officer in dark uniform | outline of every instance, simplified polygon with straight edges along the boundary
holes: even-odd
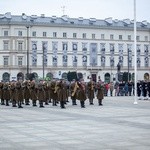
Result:
[[[1,105],[5,105],[3,97],[3,84],[5,83],[1,82],[0,83],[0,93]]]
[[[147,82],[145,81],[143,81],[142,86],[142,91],[144,99],[144,100],[148,99],[146,98],[147,96]]]
[[[137,83],[137,95],[139,98],[140,100],[141,92],[141,87],[142,89],[141,82],[139,80]]]

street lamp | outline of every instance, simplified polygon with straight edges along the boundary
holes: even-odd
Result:
[[[137,57],[136,42],[136,0],[134,0],[134,104],[138,104],[137,101]]]
[[[27,76],[27,80],[29,77],[29,26],[26,26],[27,30],[27,75],[26,73]]]

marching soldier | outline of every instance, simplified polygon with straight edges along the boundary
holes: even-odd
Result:
[[[16,84],[16,99],[18,104],[18,108],[23,108],[22,106],[23,98],[24,100],[23,93],[23,89],[21,81],[17,81]]]
[[[65,108],[65,104],[64,106],[66,99],[66,95],[65,88],[65,84],[63,79],[61,79],[57,86],[58,86],[58,99],[60,102],[60,106],[61,108]]]
[[[95,88],[94,81],[91,79],[93,78],[91,78],[87,85],[87,89],[89,101],[90,105],[93,105],[94,94]]]
[[[100,79],[99,82],[97,84],[97,97],[99,106],[100,106],[104,105],[102,104],[102,100],[104,99],[104,85]]]
[[[17,103],[16,100],[16,91],[15,82],[12,81],[10,85],[10,96],[12,103],[12,107],[17,107],[16,104]]]
[[[80,81],[82,82],[78,83],[79,88],[78,93],[78,100],[80,100],[81,108],[85,108],[86,92],[86,86],[84,82],[85,81]]]
[[[39,103],[40,106],[38,107],[43,108],[44,106],[43,107],[44,97],[44,92],[45,94],[43,84],[41,80],[40,83],[38,85],[38,95],[37,93],[38,97]]]
[[[37,90],[34,79],[32,82],[31,80],[30,90],[30,94],[32,102],[33,107],[38,106],[36,105],[37,97]]]
[[[9,82],[5,82],[7,83],[4,83],[3,90],[3,97],[5,101],[6,99],[6,106],[9,106],[10,96],[10,87]]]
[[[77,97],[77,93],[79,88],[77,81],[74,79],[70,86],[71,96],[72,101],[72,105],[77,105],[76,101]]]
[[[0,93],[1,105],[5,105],[3,95],[3,82],[0,82]]]

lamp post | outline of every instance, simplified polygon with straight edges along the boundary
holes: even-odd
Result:
[[[136,0],[134,0],[134,104],[138,104],[137,101],[137,57],[136,42]]]
[[[26,26],[27,30],[27,80],[29,77],[29,26]]]
[[[42,63],[43,75],[43,81],[45,76],[45,72],[44,69],[45,71],[44,60],[44,46],[43,48],[43,52],[42,50],[43,54],[43,63],[42,61],[43,65]]]
[[[129,47],[128,49],[128,83],[129,81]]]

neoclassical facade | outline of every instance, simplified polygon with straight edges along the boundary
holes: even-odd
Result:
[[[103,20],[95,19],[96,18],[85,19],[81,17],[77,18],[70,18],[67,16],[57,17],[55,16],[47,17],[43,14],[40,16],[33,15],[29,16],[23,13],[22,15],[15,16],[10,13],[0,14],[0,80],[16,80],[20,78],[25,79],[27,73],[33,73],[36,77],[65,78],[68,72],[73,72],[74,71],[81,75],[86,82],[91,75],[96,82],[99,78],[105,81],[111,81],[116,79],[117,69],[118,62],[121,65],[120,72],[127,72],[134,73],[134,42],[133,21],[128,19],[120,20],[109,18]],[[137,72],[139,80],[143,80],[145,75],[147,75],[149,79],[150,67],[150,54],[149,50],[150,40],[150,24],[146,21],[141,22],[137,22]]]

